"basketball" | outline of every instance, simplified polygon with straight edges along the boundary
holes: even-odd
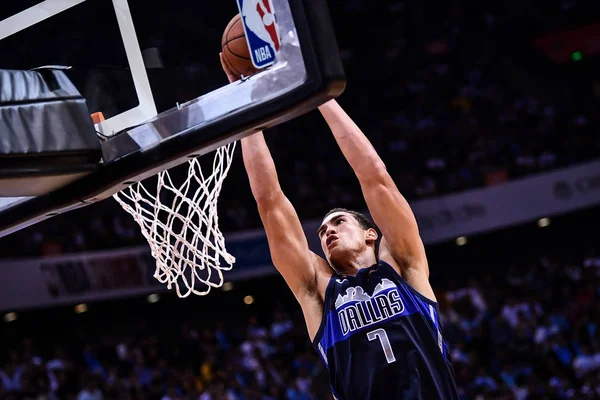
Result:
[[[253,66],[250,55],[240,14],[233,17],[226,27],[222,37],[222,48],[223,60],[227,67],[238,77],[242,75],[249,76],[257,72],[257,69]]]

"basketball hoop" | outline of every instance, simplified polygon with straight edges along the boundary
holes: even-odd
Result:
[[[157,173],[157,187],[150,191],[141,182],[137,182],[113,196],[126,212],[131,214],[140,227],[143,235],[149,243],[152,255],[156,260],[156,270],[153,276],[170,290],[174,286],[178,296],[183,298],[193,294],[201,296],[208,294],[211,288],[221,287],[223,283],[223,272],[231,269],[235,259],[225,248],[225,241],[218,224],[217,203],[222,186],[232,163],[236,142],[231,142],[217,150],[214,157],[212,174],[205,176],[198,158],[191,158],[188,163],[187,178],[180,184],[176,184],[167,170]]]

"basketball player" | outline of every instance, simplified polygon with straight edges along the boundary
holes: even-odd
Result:
[[[261,131],[241,140],[244,164],[267,236],[273,263],[285,280],[302,308],[310,339],[328,369],[333,394],[337,400],[420,399],[429,400],[458,398],[447,348],[444,342],[436,300],[428,279],[429,271],[424,248],[413,213],[388,173],[384,164],[367,138],[338,104],[333,99],[319,107],[341,150],[358,178],[369,210],[382,233],[381,239],[371,220],[356,212],[339,208],[331,211],[325,216],[317,232],[326,260],[310,251],[301,223],[292,205],[281,190],[275,166]],[[223,66],[230,82],[239,79]]]

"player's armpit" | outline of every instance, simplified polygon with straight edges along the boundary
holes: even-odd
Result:
[[[418,268],[428,272],[427,261],[424,246],[420,236],[416,219],[408,203],[398,190],[387,170],[382,168],[367,179],[363,179],[360,183],[366,203],[373,219],[383,234],[385,247],[389,250],[391,256],[401,268]]]

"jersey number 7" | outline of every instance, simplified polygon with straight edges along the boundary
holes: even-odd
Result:
[[[392,363],[396,361],[396,359],[391,347],[391,345],[387,334],[385,330],[381,328],[374,330],[367,333],[367,337],[370,342],[374,340],[379,339],[385,355],[386,359],[388,363]]]

